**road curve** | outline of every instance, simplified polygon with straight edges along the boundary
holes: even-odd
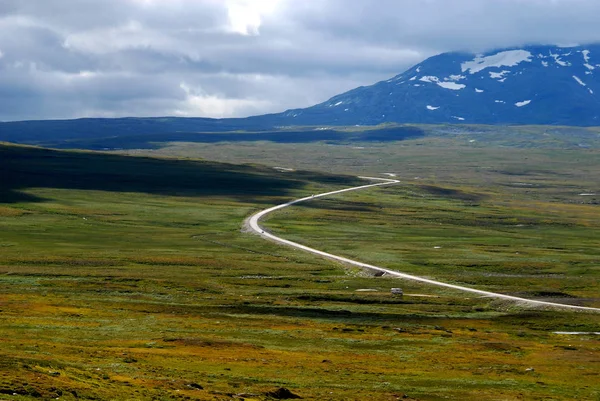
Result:
[[[529,299],[496,293],[442,282],[408,274],[402,273],[335,255],[287,240],[274,235],[264,230],[259,224],[260,219],[273,212],[298,203],[337,194],[380,186],[391,185],[401,182],[397,180],[369,177],[358,177],[362,179],[384,181],[379,183],[359,186],[314,195],[295,200],[263,210],[251,216],[248,220],[248,224],[251,229],[263,237],[274,241],[283,244],[321,256],[348,264],[384,273],[392,276],[433,285],[476,294],[487,297],[512,301],[523,306],[530,305],[574,310],[600,312],[600,308],[577,306]]]

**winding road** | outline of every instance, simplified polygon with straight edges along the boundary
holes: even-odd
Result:
[[[522,306],[536,306],[585,311],[600,312],[600,308],[577,306],[544,301],[534,300],[481,290],[463,286],[446,283],[417,276],[399,272],[349,259],[322,251],[281,238],[270,233],[263,229],[259,224],[260,219],[273,212],[298,203],[342,193],[381,186],[392,185],[400,183],[398,180],[369,177],[358,177],[362,179],[381,181],[383,182],[348,188],[314,195],[295,200],[263,210],[251,216],[248,220],[248,226],[256,233],[267,239],[327,258],[339,261],[348,264],[384,273],[391,276],[420,282],[433,285],[476,294],[486,297],[494,298],[512,301]]]

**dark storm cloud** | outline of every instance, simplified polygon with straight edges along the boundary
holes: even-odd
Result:
[[[279,111],[323,101],[339,92],[387,78],[436,53],[454,50],[480,50],[534,43],[574,44],[600,41],[600,30],[595,20],[600,13],[600,2],[593,0],[323,0],[316,1],[272,0],[4,0],[0,4],[0,120],[94,116],[155,115],[236,116]]]
[[[596,29],[598,16],[600,12],[600,2],[593,0],[382,0],[376,2],[344,0],[330,0],[326,2],[304,2],[294,14],[294,19],[305,28],[320,32],[332,38],[345,38],[349,41],[386,44],[392,46],[402,46],[443,51],[450,49],[484,49],[501,46],[505,47],[529,43],[588,42],[600,40],[600,29]]]

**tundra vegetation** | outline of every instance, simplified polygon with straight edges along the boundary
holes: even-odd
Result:
[[[382,144],[378,142],[285,144],[271,142],[176,144],[134,152],[158,157],[50,150],[10,145],[0,145],[0,370],[1,399],[135,399],[262,400],[284,396],[281,386],[306,399],[334,400],[397,399],[440,400],[567,400],[600,398],[600,337],[593,335],[562,335],[554,332],[600,332],[600,314],[533,308],[367,273],[272,243],[242,231],[242,221],[256,211],[293,198],[365,183],[352,175],[394,173],[403,183],[312,201],[271,215],[263,225],[283,237],[331,252],[393,269],[493,291],[600,308],[598,198],[598,183],[600,160],[597,147],[573,149],[502,147],[481,140],[426,137]],[[389,291],[400,286],[405,294],[396,297]]]

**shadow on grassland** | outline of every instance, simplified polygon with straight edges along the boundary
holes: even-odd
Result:
[[[198,161],[156,159],[143,157],[133,157],[86,152],[67,152],[39,148],[5,145],[0,144],[0,203],[8,203],[43,200],[20,191],[30,188],[52,188],[122,192],[134,192],[180,196],[223,196],[241,198],[246,201],[256,201],[255,197],[276,196],[285,196],[291,189],[302,188],[308,181],[354,185],[357,180],[351,177],[343,177],[307,172],[299,172],[292,177],[278,177],[276,172],[269,168],[257,166],[244,166]]]

